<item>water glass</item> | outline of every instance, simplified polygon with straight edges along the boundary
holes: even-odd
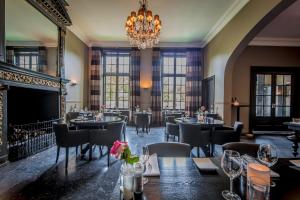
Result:
[[[259,146],[258,155],[258,159],[261,163],[267,165],[265,166],[272,167],[278,160],[277,151],[275,147],[269,144],[262,144]]]
[[[226,190],[222,192],[222,196],[227,200],[240,200],[240,197],[236,194],[233,191],[233,179],[237,178],[241,174],[242,170],[241,158],[239,153],[235,151],[229,150],[225,150],[223,154],[221,162],[221,166],[226,175],[230,178],[230,191]]]
[[[269,200],[270,186],[269,184],[264,181],[266,180],[261,179],[258,177],[250,177],[248,189],[249,200]]]

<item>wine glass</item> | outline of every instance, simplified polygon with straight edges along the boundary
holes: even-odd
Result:
[[[277,151],[275,147],[269,144],[261,144],[257,153],[258,159],[261,163],[269,167],[270,168],[274,165],[275,165],[278,160]]]
[[[222,191],[222,196],[227,200],[240,200],[240,198],[237,194],[233,193],[233,179],[234,179],[240,175],[242,171],[242,166],[240,154],[238,152],[230,150],[225,150],[222,156],[221,165],[222,168],[225,173],[230,179],[230,191],[226,190]]]
[[[147,168],[146,166],[148,161],[150,157],[150,155],[149,150],[147,145],[145,146],[144,146],[142,150],[143,150],[143,151],[142,155],[140,159],[142,163],[144,166],[144,173],[147,169]],[[148,182],[148,178],[144,177],[143,179],[143,183],[146,184]]]

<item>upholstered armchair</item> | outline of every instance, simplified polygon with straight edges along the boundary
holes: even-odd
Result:
[[[107,155],[107,164],[109,167],[110,163],[110,150],[116,140],[120,140],[122,136],[122,132],[124,124],[122,120],[121,122],[117,122],[108,124],[106,127],[106,129],[94,129],[89,131],[90,139],[89,137],[90,147],[90,151],[89,149],[90,154],[89,156],[91,160],[92,154],[92,146],[95,145],[99,145],[100,151],[101,152],[102,151],[101,146],[106,146],[108,150]]]
[[[180,125],[176,124],[175,120],[175,116],[166,116],[166,124],[165,131],[166,137],[166,141],[168,141],[170,136],[174,136],[174,141],[177,136],[179,142],[179,126]]]
[[[213,154],[215,149],[215,145],[222,145],[226,143],[233,142],[239,142],[243,127],[243,123],[241,122],[235,122],[233,127],[224,126],[222,127],[216,127],[214,132],[212,132],[211,141],[211,152],[213,156]]]
[[[57,149],[56,164],[58,161],[60,152],[60,148],[62,147],[66,149],[66,160],[65,167],[67,170],[68,165],[69,149],[71,147],[77,147],[84,144],[89,143],[89,135],[88,130],[69,130],[67,124],[63,123],[55,123],[53,124],[53,128],[56,138]],[[77,154],[77,149],[76,152]]]

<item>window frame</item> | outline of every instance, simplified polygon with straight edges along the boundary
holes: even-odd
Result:
[[[176,83],[176,79],[179,77],[187,78],[186,77],[186,73],[183,74],[183,73],[178,74],[177,71],[178,69],[176,60],[178,59],[176,58],[186,58],[187,56],[185,51],[166,51],[161,53],[161,75],[162,79],[161,83],[162,93],[162,99],[164,95],[164,87],[163,89],[164,84],[163,82],[165,77],[169,77],[173,78],[173,108],[165,108],[163,98],[162,101],[162,109],[165,110],[177,110],[181,111],[185,110],[185,98],[184,101],[184,108],[181,108],[181,105],[179,109],[176,108],[176,106],[177,101],[176,100],[176,93],[177,95],[176,88],[177,84]],[[174,73],[170,74],[164,73],[164,57],[172,57],[173,59],[173,65]],[[184,86],[185,88],[186,82],[186,78]],[[186,92],[186,90],[184,94],[185,96]],[[185,67],[187,66],[186,64]]]
[[[103,104],[106,105],[106,80],[107,76],[115,76],[116,78],[116,92],[115,96],[116,102],[116,108],[120,110],[128,110],[130,107],[130,76],[131,64],[130,51],[128,50],[106,50],[108,51],[103,51],[103,74],[102,72],[103,78]],[[119,108],[119,82],[119,77],[128,77],[128,107],[126,108]],[[119,58],[122,57],[127,57],[127,55],[129,59],[129,63],[128,67],[129,67],[128,73],[119,73],[120,66],[119,63]],[[115,56],[116,58],[116,72],[107,72],[106,59],[109,56]],[[110,109],[115,109],[113,108],[107,108]],[[123,100],[121,100],[124,102],[127,102]]]
[[[16,51],[14,57],[15,61],[14,61],[18,67],[26,69],[33,71],[39,72],[40,65],[39,64],[39,52],[34,50],[25,50],[23,51]],[[28,65],[22,64],[21,66],[20,61],[20,57],[24,57],[25,60],[25,57],[29,57],[29,61],[28,68],[24,67]],[[33,57],[36,57],[36,70],[33,69],[33,65],[32,63]]]

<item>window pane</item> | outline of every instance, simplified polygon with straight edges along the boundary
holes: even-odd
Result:
[[[284,76],[282,75],[276,75],[276,81],[277,85],[283,85],[284,81],[282,80],[284,80]]]
[[[291,75],[285,75],[284,78],[284,85],[291,85]]]

